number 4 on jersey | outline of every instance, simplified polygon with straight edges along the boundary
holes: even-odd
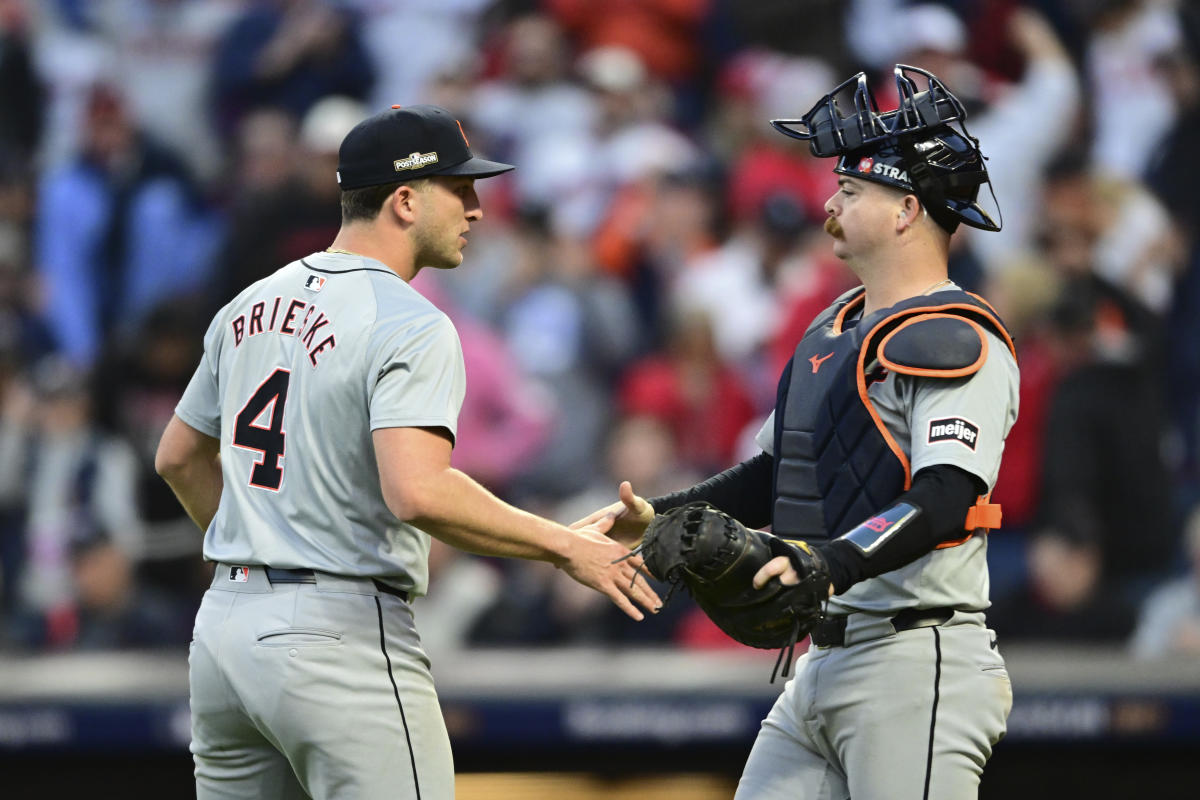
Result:
[[[283,470],[280,462],[285,450],[285,433],[282,428],[285,407],[290,379],[290,370],[277,369],[260,386],[249,399],[237,415],[234,428],[233,446],[261,453],[263,458],[254,464],[248,484],[255,487],[278,491],[282,482]],[[267,419],[267,425],[257,424],[264,415]]]

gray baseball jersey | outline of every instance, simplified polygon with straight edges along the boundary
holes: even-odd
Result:
[[[457,333],[449,319],[392,271],[374,260],[349,254],[320,253],[292,263],[243,291],[217,314],[204,337],[204,357],[175,412],[186,424],[219,439],[224,485],[219,508],[204,537],[204,556],[211,561],[311,569],[337,575],[373,577],[418,595],[426,592],[429,535],[397,519],[384,503],[370,432],[385,427],[440,426],[454,434],[465,389],[463,358]]]
[[[994,634],[985,627],[983,611],[988,605],[987,536],[973,536],[960,545],[934,550],[904,567],[858,583],[829,601],[830,615],[847,615],[842,646],[810,647],[797,664],[796,673],[764,721],[738,785],[737,800],[790,800],[801,796],[847,800],[851,797],[975,798],[984,764],[1004,732],[1012,701],[1011,686]],[[912,473],[937,464],[954,465],[979,477],[991,489],[997,477],[1004,440],[1018,413],[1018,368],[1006,343],[987,331],[988,358],[980,369],[968,377],[947,379],[890,373],[867,389],[881,420],[910,461]],[[954,610],[937,626],[900,630],[891,615],[910,608]],[[773,453],[773,415],[755,439],[766,452]]]
[[[197,798],[201,800],[236,797],[403,797],[448,800],[455,794],[452,752],[426,657],[407,601],[380,584],[420,594],[426,590],[429,536],[393,516],[383,500],[371,431],[384,427],[440,426],[454,434],[465,385],[462,351],[451,321],[384,265],[362,256],[322,253],[294,262],[242,292],[216,315],[205,337],[205,355],[176,410],[183,422],[219,439],[224,484],[218,510],[205,535],[204,555],[218,564],[197,616],[189,662]]]
[[[980,477],[991,491],[996,479],[1006,437],[1018,414],[1018,368],[1007,346],[996,336],[988,331],[988,359],[974,375],[957,379],[922,378],[890,372],[885,380],[873,384],[868,391],[885,425],[910,460],[912,473],[937,464],[950,464]],[[857,611],[886,612],[908,607],[949,607],[978,611],[988,608],[989,585],[986,558],[986,537],[976,535],[961,545],[932,551],[906,566],[862,582],[830,600],[829,614],[844,614]],[[768,454],[773,452],[774,413],[756,435],[756,441]],[[940,425],[957,425],[963,435],[942,434]]]

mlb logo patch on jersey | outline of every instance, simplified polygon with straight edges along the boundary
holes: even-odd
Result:
[[[927,444],[932,444],[943,441],[956,441],[972,450],[975,450],[979,432],[978,426],[961,417],[931,419],[928,431]]]
[[[326,278],[318,275],[309,275],[306,280],[304,286],[305,289],[315,292],[320,291],[326,283]]]
[[[232,582],[244,583],[249,581],[249,567],[243,566],[234,566],[230,568],[229,580]]]

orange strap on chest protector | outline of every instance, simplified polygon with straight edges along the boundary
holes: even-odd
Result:
[[[983,495],[978,498],[976,503],[968,510],[963,527],[969,533],[960,539],[942,542],[934,549],[943,549],[963,544],[971,538],[977,529],[984,529],[984,532],[1000,528],[1002,520],[1002,505],[989,502],[990,495]]]

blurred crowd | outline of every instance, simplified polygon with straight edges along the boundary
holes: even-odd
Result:
[[[457,271],[419,275],[415,285],[457,322],[469,375],[454,462],[508,500],[568,523],[611,501],[622,478],[646,497],[679,488],[754,454],[753,434],[773,405],[777,376],[813,315],[853,283],[821,231],[832,166],[770,128],[768,119],[795,117],[860,68],[886,97],[895,62],[931,69],[968,104],[970,131],[981,139],[1005,228],[997,235],[962,228],[952,254],[951,277],[993,301],[1016,335],[1022,373],[1021,406],[995,493],[1006,523],[989,537],[993,626],[1010,639],[1107,642],[1147,657],[1200,652],[1200,198],[1200,7],[1186,0],[796,0],[786,3],[670,0],[0,0],[0,650],[29,651],[183,646],[212,569],[200,557],[201,537],[152,468],[156,442],[198,360],[209,316],[240,289],[296,258],[327,247],[338,227],[337,144],[355,122],[394,103],[436,102],[458,115],[476,153],[518,164],[516,172],[479,184],[485,214]],[[732,645],[683,597],[641,625],[543,563],[480,559],[434,543],[431,594],[415,604],[428,647],[632,643],[701,648]]]

